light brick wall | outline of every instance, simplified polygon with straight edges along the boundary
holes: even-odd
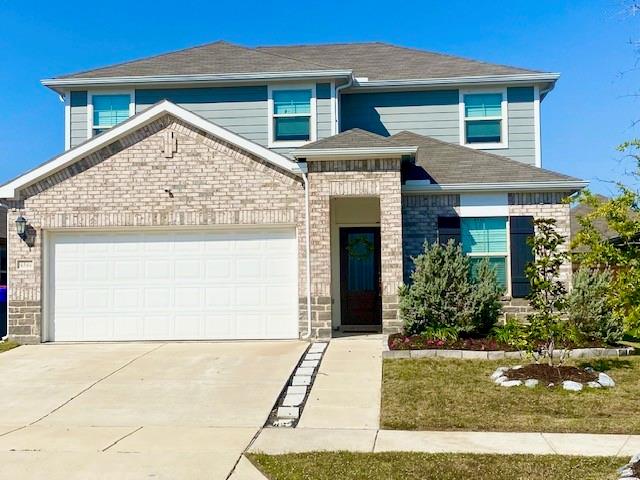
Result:
[[[411,257],[420,254],[425,241],[432,243],[437,241],[437,216],[453,216],[458,214],[457,208],[460,203],[459,195],[441,195],[404,195],[402,201],[404,264],[404,278],[407,283],[413,267]],[[571,192],[544,192],[540,193],[509,193],[509,216],[532,216],[536,218],[556,218],[558,232],[568,239],[562,248],[567,251],[570,234],[570,206],[563,201]],[[505,313],[514,314],[526,314],[530,310],[526,301],[522,299],[505,300]],[[570,289],[571,281],[571,262],[566,262],[561,268],[561,279]]]
[[[166,116],[25,190],[22,199],[8,218],[13,219],[20,213],[28,219],[36,234],[34,245],[30,248],[15,235],[9,235],[9,334],[17,340],[26,343],[40,342],[42,333],[42,285],[43,233],[49,229],[66,229],[235,225],[291,225],[296,227],[299,246],[299,297],[305,297],[304,189],[300,178],[277,168],[225,142],[195,130],[173,117]],[[177,151],[172,158],[165,158],[161,150],[167,129],[177,134]],[[17,270],[17,261],[32,261],[33,270]],[[305,304],[300,305],[300,322],[306,326]]]
[[[400,159],[372,159],[366,160],[318,161],[309,163],[309,186],[311,210],[311,269],[313,277],[311,290],[314,304],[312,311],[314,336],[329,337],[331,333],[331,241],[330,198],[335,197],[378,197],[380,201],[382,305],[383,332],[396,332],[400,327],[397,313],[398,307],[397,290],[402,281],[402,225]]]

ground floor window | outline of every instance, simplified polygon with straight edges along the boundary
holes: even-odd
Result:
[[[509,253],[508,248],[507,217],[480,217],[478,218],[462,218],[460,223],[461,231],[461,240],[463,252],[471,258],[472,276],[479,265],[486,258],[494,270],[499,281],[503,288],[507,289],[507,268]]]

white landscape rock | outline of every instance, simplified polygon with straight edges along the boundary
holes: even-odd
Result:
[[[615,386],[615,383],[611,377],[606,374],[602,372],[598,374],[598,383],[604,387],[610,388]]]
[[[583,387],[582,383],[571,381],[563,381],[562,385],[565,390],[572,391],[580,391],[584,388]]]
[[[533,388],[537,386],[539,383],[540,382],[536,379],[527,379],[524,383],[525,386],[529,388]]]
[[[508,368],[506,367],[499,367],[492,373],[491,378],[491,379],[495,381],[499,378],[503,376],[506,371],[508,371]]]
[[[508,380],[501,383],[500,382],[500,386],[509,388],[510,387],[514,387],[522,385],[524,383],[520,380]]]
[[[495,383],[500,385],[505,382],[508,381],[508,377],[503,375],[494,380]]]
[[[595,381],[591,381],[587,383],[586,386],[590,388],[594,388],[599,389],[597,388],[602,388],[602,385],[599,383]]]

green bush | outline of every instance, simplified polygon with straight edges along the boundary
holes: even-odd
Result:
[[[525,349],[527,344],[527,327],[515,319],[511,318],[503,325],[498,325],[493,328],[491,334],[492,338],[501,343],[506,344],[520,350]]]
[[[602,271],[581,267],[574,276],[573,283],[573,288],[568,297],[568,319],[570,324],[574,329],[578,337],[587,341],[599,341],[609,344],[614,344],[622,340],[624,332],[623,323],[614,313],[608,299],[612,288],[613,275],[608,270]]]
[[[471,280],[471,269],[469,259],[463,253],[460,245],[451,240],[446,246],[425,243],[423,253],[413,258],[414,269],[411,275],[411,284],[402,286],[399,291],[400,301],[400,314],[406,334],[419,334],[424,332],[430,327],[450,327],[462,334],[485,334],[494,326],[501,311],[500,297],[503,291],[498,282],[495,274],[487,262],[483,262],[478,269],[475,280]]]

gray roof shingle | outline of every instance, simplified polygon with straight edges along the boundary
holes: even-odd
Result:
[[[60,76],[56,79],[173,75],[273,73],[300,71],[323,71],[339,69],[352,69],[356,77],[366,77],[370,80],[432,79],[466,76],[499,75],[530,73],[541,73],[536,71],[494,64],[448,55],[376,42],[293,46],[278,46],[249,48],[222,41],[100,68]]]
[[[509,158],[453,144],[410,132],[404,131],[390,137],[397,145],[408,146],[419,146],[414,166],[406,165],[403,174],[404,180],[430,180],[434,183],[441,184],[472,184],[528,182],[567,181],[576,181],[580,179],[519,162]]]
[[[330,137],[325,138],[305,145],[296,150],[304,151],[306,149],[332,149],[355,148],[390,147],[396,147],[399,145],[390,139],[358,128],[354,128]]]

